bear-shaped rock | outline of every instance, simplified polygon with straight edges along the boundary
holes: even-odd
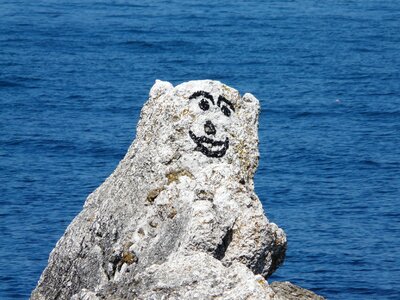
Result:
[[[74,219],[50,255],[49,262],[32,294],[31,299],[201,299],[216,297],[224,299],[240,299],[248,297],[268,299],[273,293],[264,279],[268,277],[284,259],[286,247],[286,237],[283,231],[265,217],[260,201],[254,191],[253,179],[258,163],[258,124],[259,102],[252,94],[241,95],[237,91],[217,81],[205,80],[187,82],[174,87],[170,83],[157,80],[151,90],[149,99],[142,109],[135,140],[116,169],[107,180],[88,197],[80,214]]]

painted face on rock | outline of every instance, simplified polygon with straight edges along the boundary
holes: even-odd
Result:
[[[228,137],[216,139],[216,136],[218,132],[218,128],[214,125],[218,120],[208,119],[201,124],[203,133],[197,135],[191,130],[189,130],[189,136],[197,146],[193,149],[200,152],[208,157],[212,157],[219,158],[224,156],[229,148],[229,139]],[[234,110],[233,104],[226,98],[220,95],[216,101],[212,95],[204,91],[197,91],[190,96],[188,100],[193,100],[197,102],[198,107],[205,112],[217,108],[218,113],[217,115],[213,114],[214,118],[217,116],[219,118],[230,118]]]

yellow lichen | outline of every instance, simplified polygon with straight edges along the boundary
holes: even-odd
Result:
[[[184,108],[180,113],[180,115],[179,119],[182,119],[183,117],[190,116],[193,120],[195,117],[195,116],[188,108]]]
[[[193,176],[189,171],[185,170],[180,170],[176,171],[173,171],[166,174],[166,176],[168,180],[168,184],[170,184],[179,180],[180,177],[185,176],[190,177],[188,178],[193,178]]]
[[[172,207],[168,214],[168,218],[173,219],[176,215],[177,214],[177,210],[173,207]]]
[[[150,203],[153,203],[154,201],[163,190],[163,188],[157,188],[153,190],[152,190],[148,193],[147,198],[146,200]]]
[[[122,261],[123,263],[127,263],[129,265],[137,261],[137,257],[131,252],[127,251],[129,252],[124,252],[122,256]]]

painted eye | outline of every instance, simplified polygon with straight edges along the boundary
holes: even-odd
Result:
[[[229,117],[231,114],[231,110],[226,107],[227,106],[223,106],[222,105],[221,110],[225,116]]]
[[[205,111],[209,109],[210,106],[207,100],[203,99],[199,102],[199,107],[203,110]]]

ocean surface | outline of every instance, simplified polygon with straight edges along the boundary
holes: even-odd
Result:
[[[140,110],[155,79],[167,80],[175,84],[194,79],[216,79],[238,89],[241,93],[252,92],[261,102],[260,129],[260,165],[255,179],[256,189],[270,220],[280,225],[287,233],[289,244],[286,262],[269,280],[287,280],[312,290],[330,299],[400,299],[400,1],[303,0],[261,1],[160,1],[47,0],[35,1],[0,0],[0,299],[27,299],[47,263],[48,255],[70,222],[81,209],[85,199],[112,172],[134,138]]]

